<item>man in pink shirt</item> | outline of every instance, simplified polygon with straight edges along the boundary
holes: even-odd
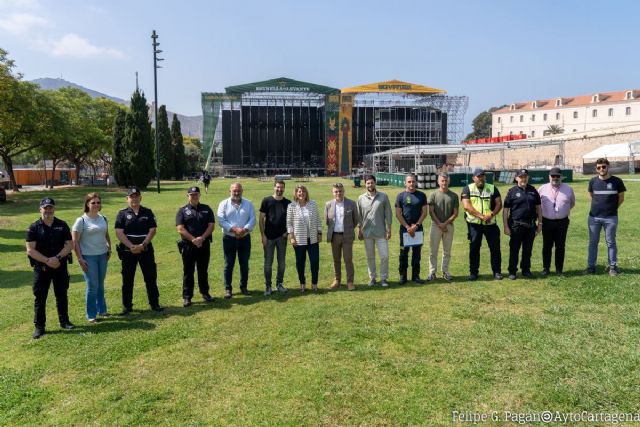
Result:
[[[565,255],[565,245],[569,222],[570,211],[575,205],[575,195],[573,190],[569,185],[562,183],[562,176],[560,168],[554,167],[549,171],[549,183],[540,186],[538,190],[541,199],[542,213],[542,224],[543,246],[542,252],[543,266],[542,276],[546,276],[550,273],[551,255],[555,244],[555,266],[557,275],[562,275]]]

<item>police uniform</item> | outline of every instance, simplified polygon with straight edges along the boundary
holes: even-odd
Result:
[[[70,330],[73,326],[69,320],[67,291],[69,286],[69,276],[67,266],[67,257],[60,257],[59,255],[65,246],[65,243],[72,240],[70,229],[66,222],[54,217],[52,224],[48,226],[41,218],[30,225],[26,234],[26,242],[35,242],[35,249],[46,258],[58,258],[61,265],[57,268],[52,268],[32,258],[30,260],[33,266],[33,293],[35,297],[34,306],[34,322],[36,329],[44,332],[46,320],[46,302],[50,286],[52,281],[54,290],[59,321],[61,327]],[[46,198],[41,201],[40,207],[56,205],[53,199]]]
[[[210,244],[212,239],[209,235],[202,243],[200,248],[183,238],[181,242],[181,249],[183,265],[183,298],[190,301],[193,296],[194,284],[194,271],[197,265],[198,277],[198,284],[200,293],[208,300],[209,296],[208,271],[208,267],[210,259]],[[199,203],[195,208],[188,202],[186,205],[178,209],[176,216],[176,226],[181,225],[195,238],[203,235],[211,223],[215,223],[214,214],[209,205]]]
[[[509,190],[504,201],[504,208],[510,209],[507,223],[511,231],[509,245],[510,249],[508,271],[511,279],[516,274],[520,249],[522,246],[522,258],[520,263],[520,267],[523,275],[527,276],[531,275],[531,257],[533,245],[536,234],[537,220],[538,216],[536,207],[541,205],[541,200],[539,194],[533,186],[527,184],[524,189],[516,185]]]
[[[132,310],[133,291],[136,268],[139,263],[144,278],[149,304],[153,310],[160,309],[159,302],[159,293],[157,285],[157,269],[154,256],[153,246],[150,242],[140,254],[134,254],[126,247],[121,242],[118,246],[119,257],[122,261],[122,301],[125,312]],[[129,241],[136,245],[142,243],[147,236],[151,228],[157,228],[155,217],[151,209],[140,206],[137,216],[131,207],[124,208],[118,212],[115,222],[115,229],[122,229]]]

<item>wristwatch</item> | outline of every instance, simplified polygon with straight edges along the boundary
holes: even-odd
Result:
[[[57,261],[62,261],[62,257],[60,255],[56,255],[55,258],[59,260]]]

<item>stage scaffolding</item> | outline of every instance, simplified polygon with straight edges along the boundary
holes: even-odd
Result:
[[[385,170],[389,167],[383,156],[368,156],[373,153],[380,153],[400,147],[460,143],[464,135],[464,117],[468,104],[468,98],[464,96],[450,96],[443,94],[423,94],[381,93],[369,92],[355,94],[353,108],[354,136],[353,152],[355,162],[366,157],[370,160],[375,159],[378,163],[367,166],[376,170]],[[433,155],[425,164],[436,163],[442,160],[441,156]]]

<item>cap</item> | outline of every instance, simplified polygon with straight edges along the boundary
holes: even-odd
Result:
[[[524,169],[520,169],[516,172],[516,176],[519,177],[527,175],[528,177],[528,170],[523,168]]]
[[[485,174],[485,173],[484,169],[480,168],[475,168],[472,173],[474,177],[477,176]]]
[[[137,194],[141,194],[140,190],[137,186],[133,186],[129,188],[127,192],[127,196],[130,196],[137,193]]]
[[[50,198],[43,198],[40,203],[40,207],[53,206],[55,206],[55,202],[54,199]]]
[[[198,186],[191,186],[193,187],[189,187],[187,191],[188,194],[196,193],[200,193],[200,190]]]
[[[554,167],[550,169],[549,174],[550,176],[557,175],[562,176],[561,169],[557,167]]]

